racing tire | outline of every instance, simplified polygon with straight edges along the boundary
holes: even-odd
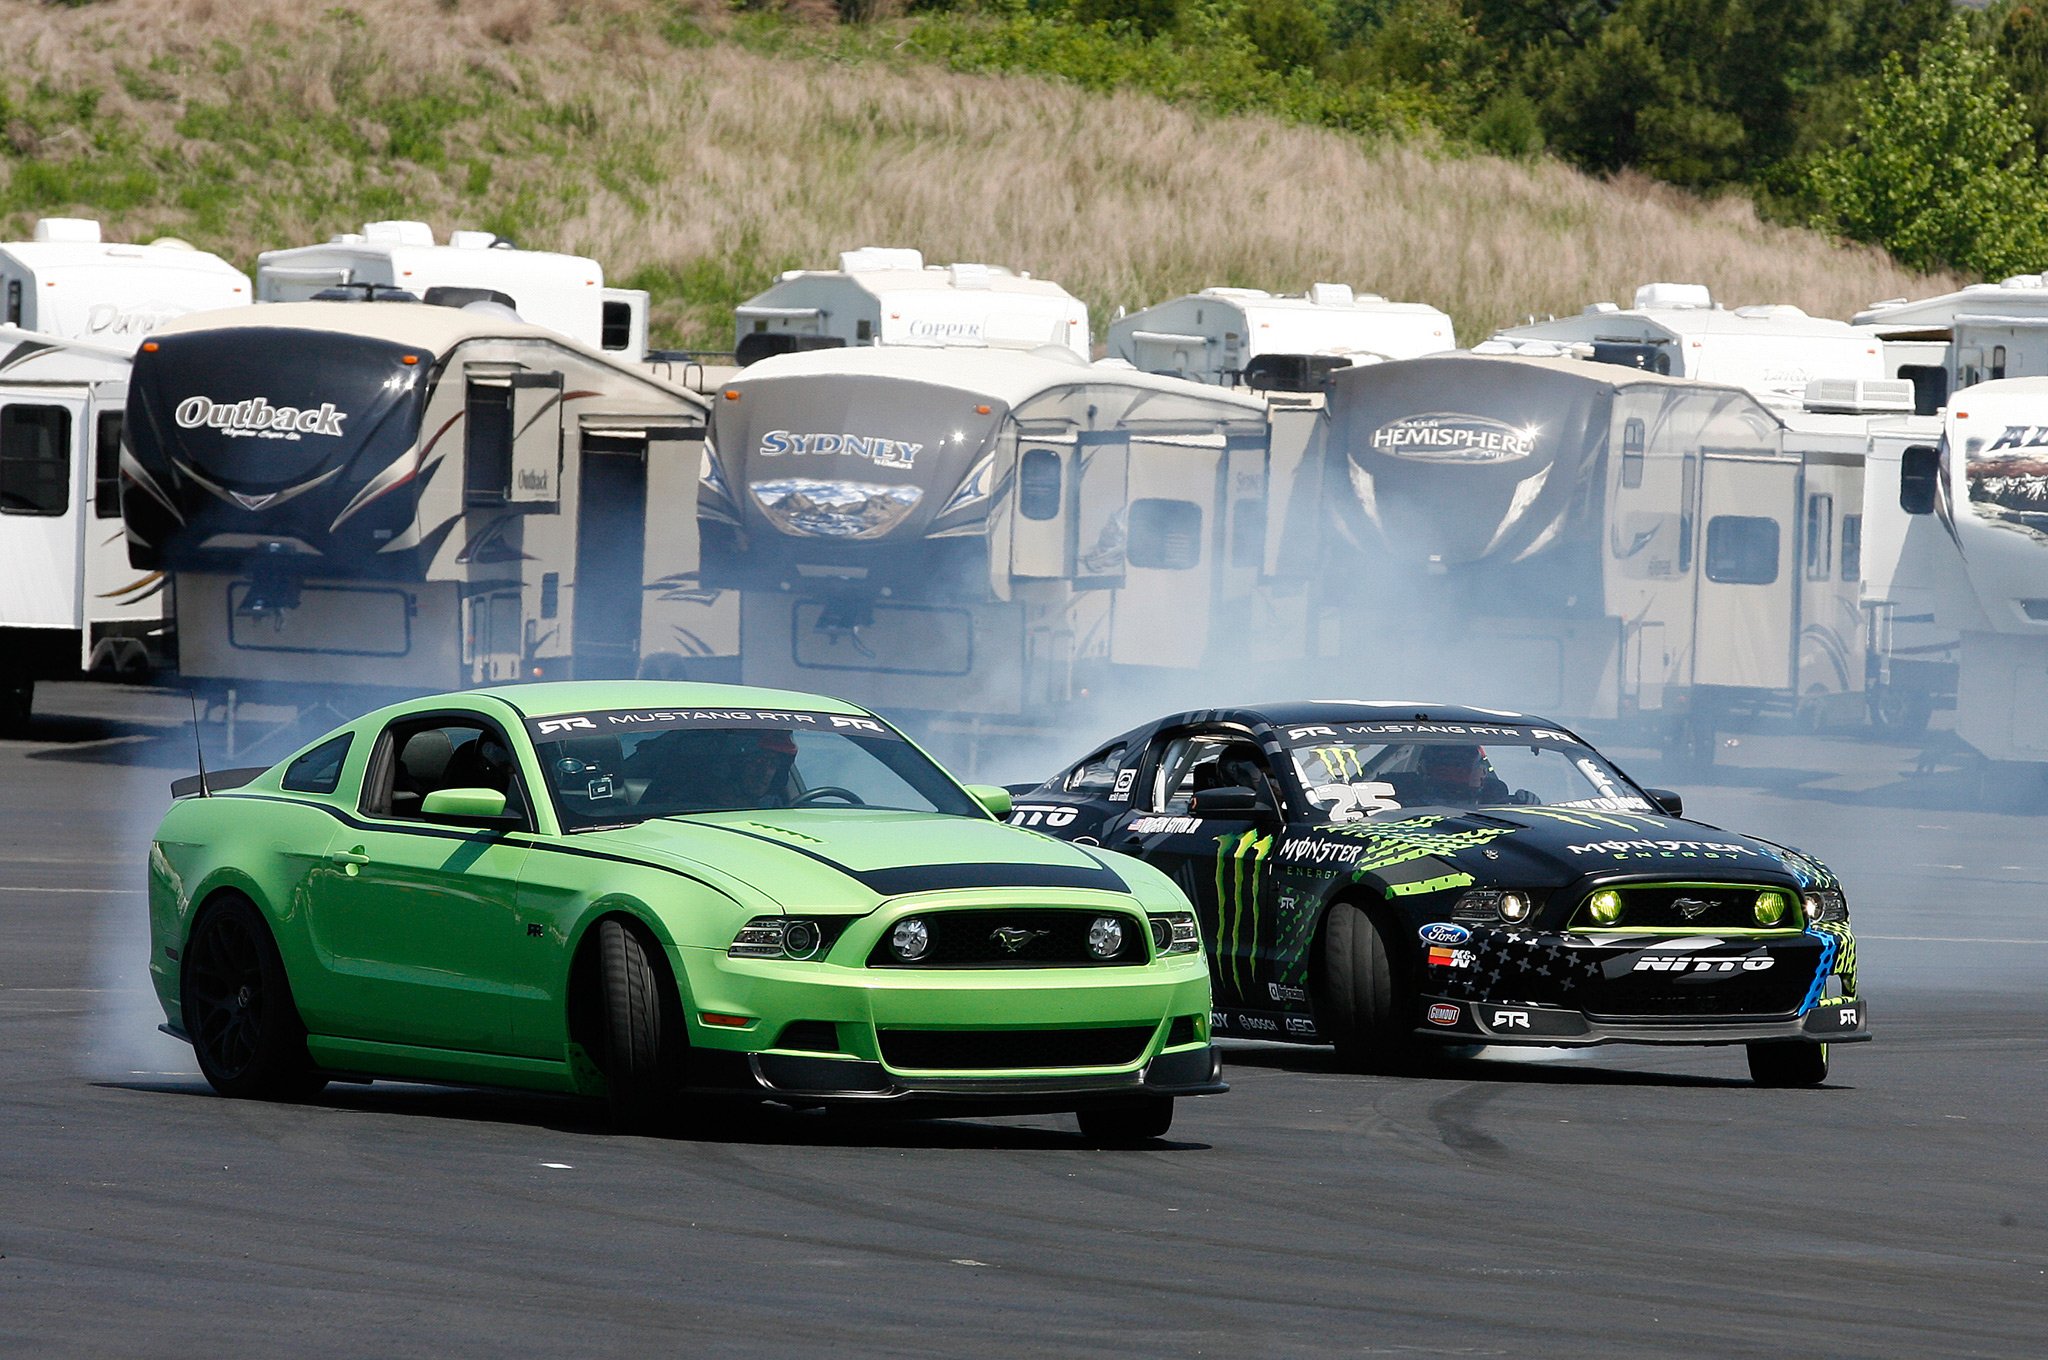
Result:
[[[324,1088],[328,1078],[314,1069],[306,1049],[306,1032],[294,1000],[283,963],[263,914],[245,897],[221,897],[204,908],[185,945],[181,966],[181,1017],[204,1078],[222,1096],[280,1101],[306,1100]]]
[[[1163,1137],[1170,1129],[1174,1115],[1174,1099],[1169,1096],[1146,1095],[1107,1104],[1083,1107],[1076,1115],[1082,1137],[1096,1147],[1128,1147],[1140,1145]]]
[[[682,1048],[688,1043],[679,1003],[654,947],[626,923],[614,918],[597,925],[603,1046],[602,1069],[606,1077],[613,1123],[621,1132],[664,1135],[679,1127],[681,1111]]]
[[[1326,917],[1322,940],[1317,1022],[1332,1038],[1340,1063],[1353,1070],[1372,1073],[1403,1073],[1421,1065],[1423,1046],[1408,1033],[1414,993],[1404,983],[1382,930],[1360,907],[1340,902]]]
[[[1829,1068],[1828,1044],[1793,1040],[1753,1042],[1745,1045],[1752,1079],[1759,1087],[1776,1088],[1818,1087],[1826,1081]]]
[[[1904,738],[1916,738],[1925,733],[1929,725],[1933,708],[1933,697],[1924,689],[1904,687],[1892,684],[1879,684],[1869,691],[1868,704],[1873,726],[1884,732]]]
[[[25,732],[29,724],[33,701],[34,681],[30,679],[0,678],[0,736],[18,736]]]

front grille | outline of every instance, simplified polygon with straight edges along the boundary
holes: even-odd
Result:
[[[1621,896],[1625,908],[1617,926],[1706,932],[1737,929],[1752,930],[1759,927],[1753,911],[1758,892],[1770,890],[1783,894],[1787,906],[1780,925],[1796,932],[1802,922],[1799,894],[1795,890],[1759,885],[1724,884],[1712,885],[1621,884],[1610,888]],[[1582,901],[1572,922],[1573,928],[1584,930],[1604,929],[1591,918],[1586,902]]]
[[[946,1030],[880,1029],[877,1034],[884,1063],[895,1069],[971,1071],[1125,1066],[1138,1060],[1155,1031],[1151,1026],[1062,1030]]]
[[[1598,1015],[1636,1018],[1724,1016],[1737,1017],[1783,1016],[1796,1012],[1813,979],[1812,961],[1780,956],[1769,971],[1722,973],[1634,973],[1599,984],[1596,994],[1586,997],[1585,1010]]]
[[[934,911],[909,918],[923,921],[929,933],[929,946],[925,955],[910,963],[898,958],[890,946],[894,925],[885,929],[868,957],[868,966],[882,968],[1024,968],[1133,965],[1148,962],[1146,926],[1138,917],[1123,912],[1076,909],[973,910]],[[1087,948],[1092,923],[1105,916],[1115,917],[1123,926],[1122,947],[1109,959],[1098,959]],[[1004,931],[1018,944],[1014,951],[1001,942]]]

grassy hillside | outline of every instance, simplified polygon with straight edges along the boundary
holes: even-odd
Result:
[[[1211,283],[1295,290],[1321,278],[1446,307],[1466,339],[1531,313],[1566,312],[1655,278],[1704,282],[1727,302],[1783,301],[1840,317],[1876,298],[1944,291],[1959,280],[1906,272],[1880,253],[1761,222],[1746,199],[1700,200],[1642,179],[1596,180],[1551,163],[1450,156],[1419,142],[1376,141],[1254,117],[1211,117],[1135,95],[1092,95],[1036,78],[949,73],[872,31],[851,42],[773,17],[733,17],[676,0],[351,0],[324,6],[261,0],[112,0],[77,6],[6,4],[0,26],[13,77],[0,97],[0,236],[19,237],[39,214],[97,215],[121,239],[177,234],[250,267],[261,248],[308,243],[379,217],[422,217],[439,229],[486,227],[528,246],[593,254],[613,281],[651,289],[661,341],[706,347],[730,344],[730,308],[784,267],[830,265],[837,250],[860,244],[917,245],[932,259],[1001,262],[1061,281],[1088,302],[1098,318]]]

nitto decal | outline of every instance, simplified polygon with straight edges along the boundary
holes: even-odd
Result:
[[[1454,1026],[1459,1023],[1462,1013],[1461,1008],[1455,1004],[1443,1003],[1431,1003],[1426,1012],[1426,1018],[1430,1023],[1441,1026]]]
[[[1680,956],[1669,957],[1647,956],[1636,960],[1632,972],[1751,972],[1767,970],[1774,966],[1775,960],[1767,956],[1730,957],[1726,956]]]
[[[1375,451],[1394,457],[1429,462],[1488,464],[1525,459],[1535,451],[1538,426],[1515,427],[1493,418],[1446,412],[1413,416],[1386,423],[1373,432],[1370,443]]]
[[[1259,909],[1264,863],[1272,851],[1274,840],[1270,834],[1262,836],[1255,829],[1217,838],[1216,867],[1216,890],[1219,918],[1219,968],[1226,960],[1239,995],[1244,995],[1243,971],[1250,963],[1245,956],[1247,941],[1254,950],[1259,942]]]
[[[1451,945],[1462,944],[1470,939],[1470,931],[1465,927],[1452,923],[1438,922],[1423,926],[1419,932],[1420,938],[1427,943],[1441,945]]]
[[[1063,828],[1072,824],[1078,818],[1079,810],[1073,807],[1057,805],[1019,804],[1014,806],[1008,820],[1010,824],[1025,827],[1037,827],[1042,826],[1053,829]]]
[[[898,441],[880,437],[833,433],[796,434],[785,430],[775,430],[762,435],[757,451],[761,457],[776,457],[786,455],[838,455],[865,459],[877,467],[911,469],[924,444]]]
[[[261,396],[235,402],[217,402],[207,397],[194,395],[180,402],[173,415],[178,426],[185,429],[212,428],[230,435],[297,440],[301,435],[341,436],[347,413],[338,411],[333,403],[324,403],[317,408],[274,407]]]

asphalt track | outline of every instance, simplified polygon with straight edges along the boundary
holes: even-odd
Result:
[[[883,1125],[773,1116],[708,1141],[619,1138],[572,1101],[395,1085],[338,1088],[300,1108],[225,1101],[208,1093],[183,1047],[160,1037],[144,978],[140,849],[190,746],[165,695],[60,685],[28,742],[0,743],[0,1355],[905,1354],[1704,1356],[2027,1356],[2048,1353],[2048,998],[2048,816],[1972,812],[1963,771],[1912,775],[1913,751],[1833,737],[1744,736],[1707,782],[1679,783],[1696,815],[1803,844],[1832,860],[1849,887],[1877,1041],[1837,1052],[1834,1079],[1821,1091],[1762,1091],[1747,1084],[1739,1050],[1612,1050],[1566,1059],[1469,1061],[1441,1079],[1368,1079],[1335,1072],[1321,1050],[1241,1044],[1226,1056],[1231,1095],[1184,1104],[1169,1141],[1140,1152],[1089,1151],[1061,1118]],[[1623,761],[1660,783],[1655,757]]]

